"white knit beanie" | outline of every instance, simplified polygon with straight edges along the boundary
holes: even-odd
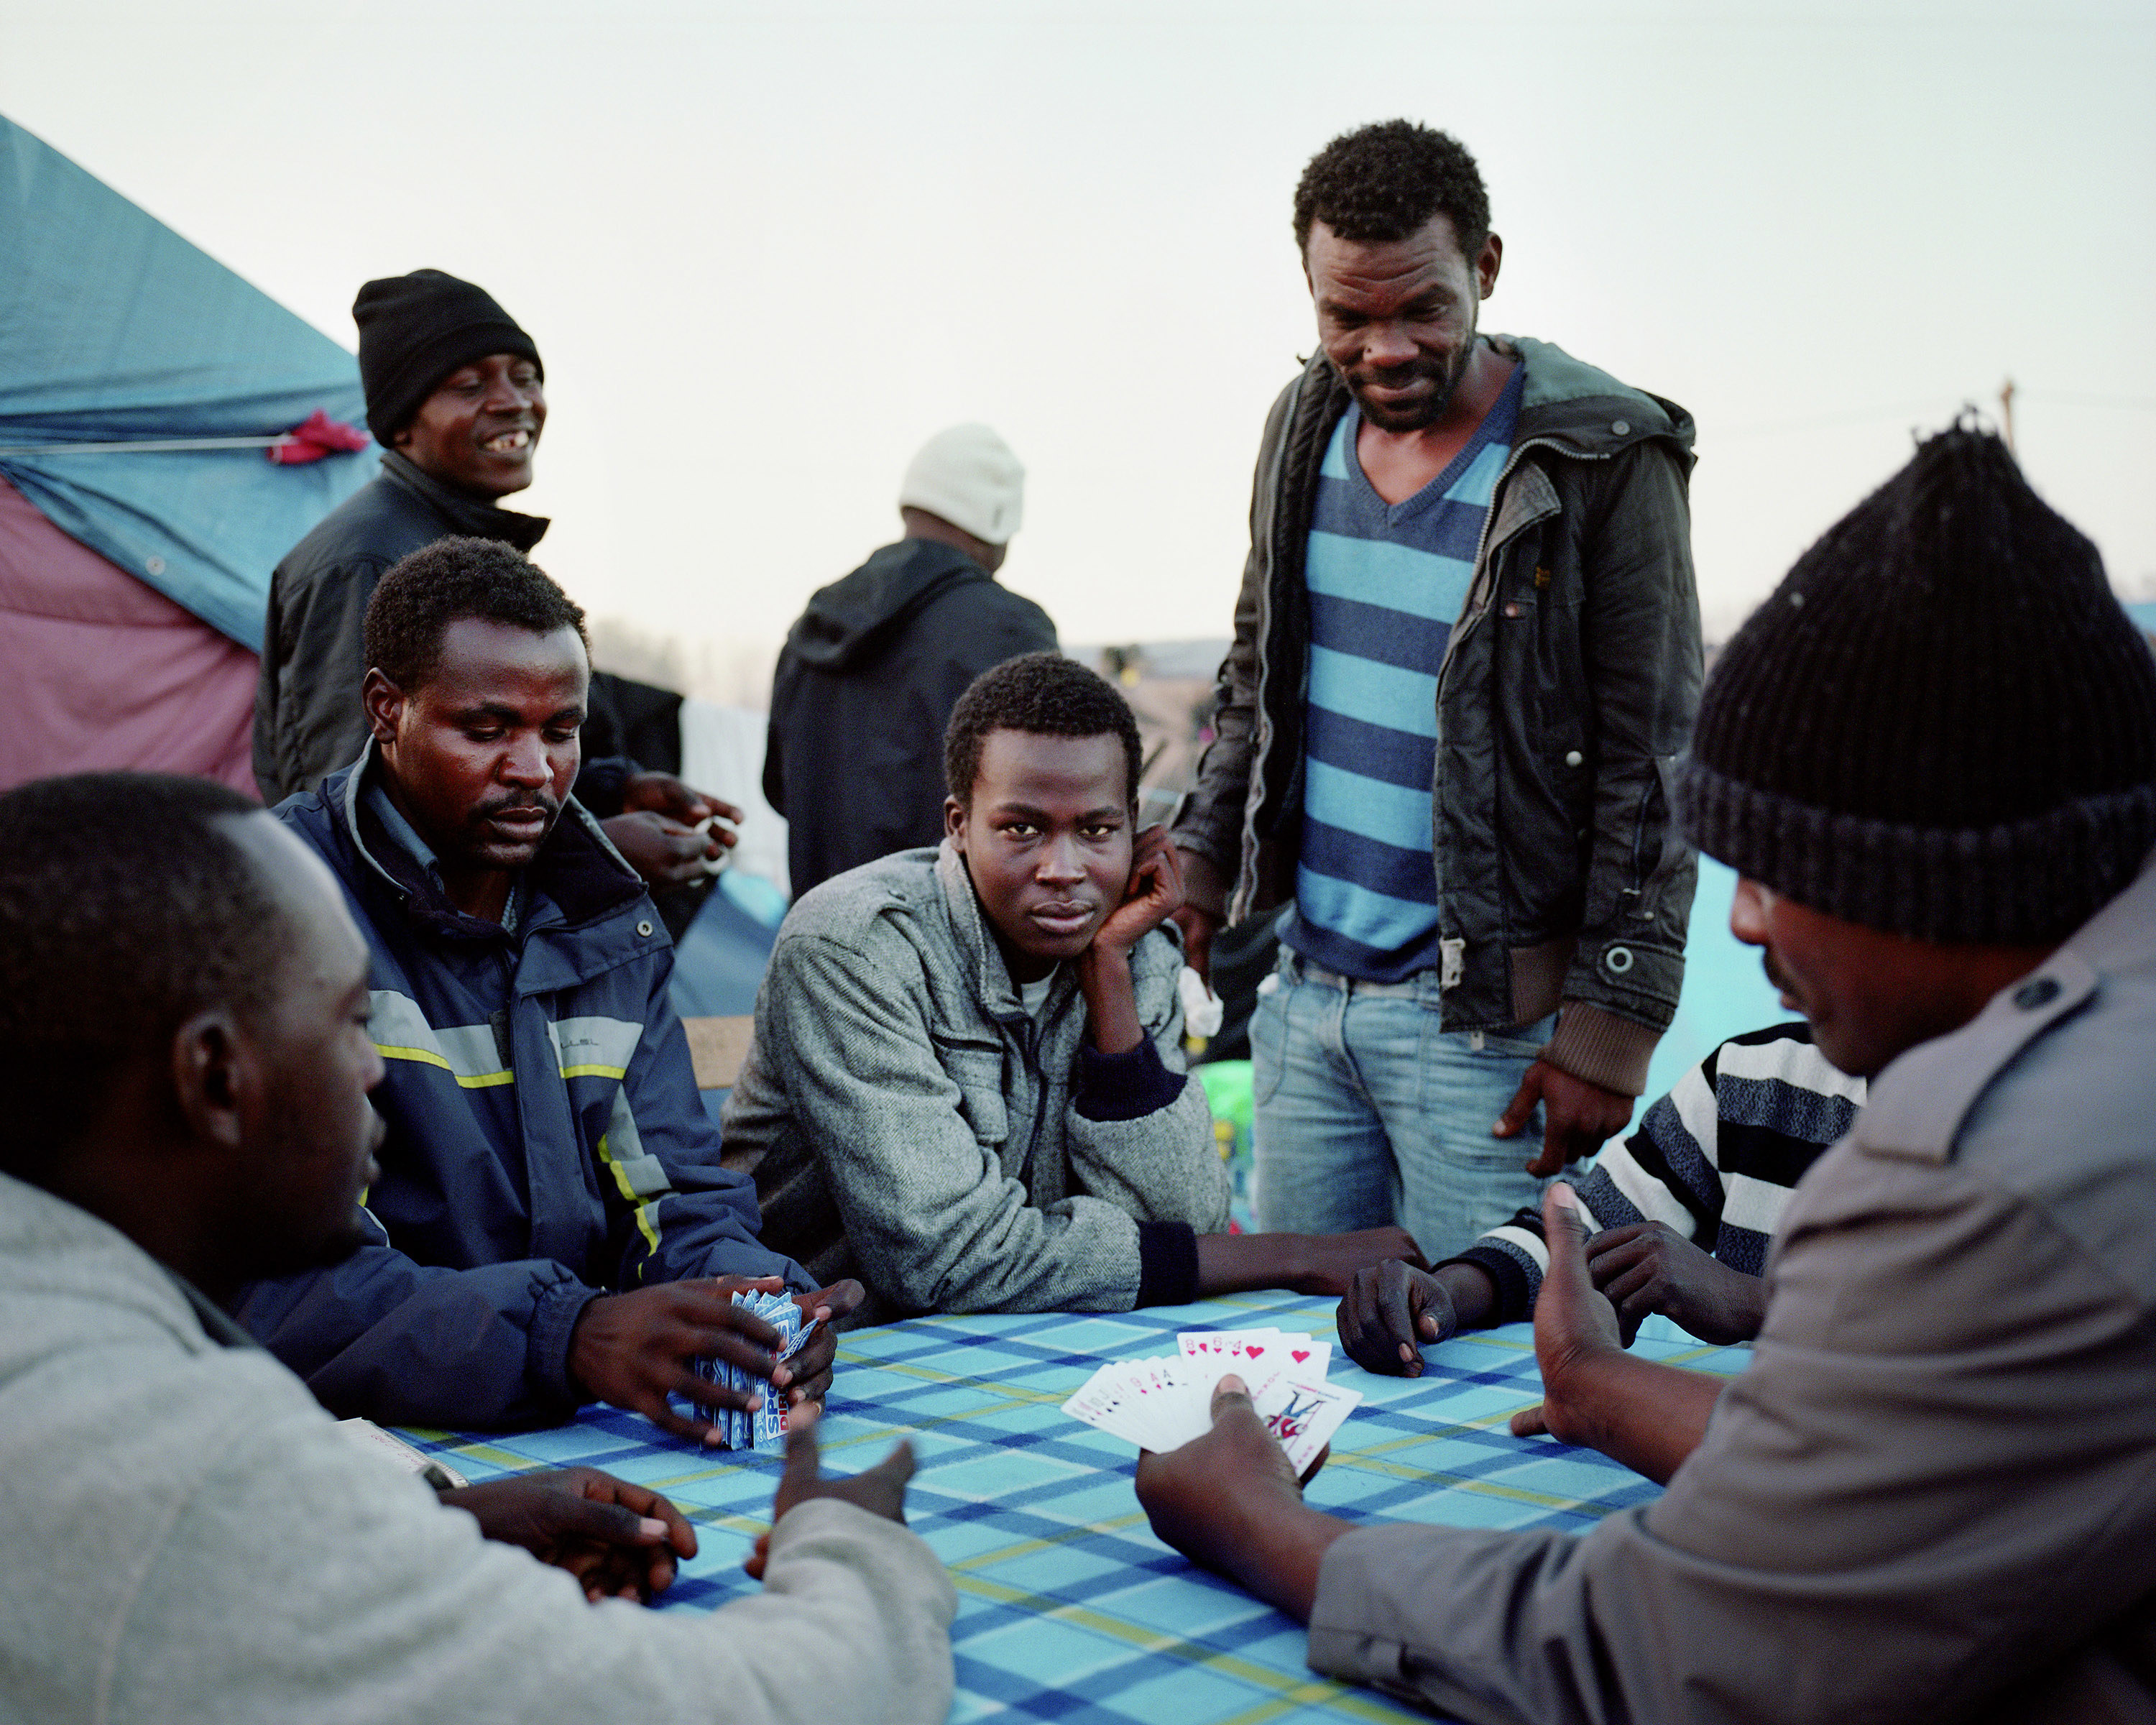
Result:
[[[947,429],[930,439],[911,460],[902,483],[898,503],[931,512],[989,545],[1007,544],[1019,528],[1024,470],[1010,448],[986,424],[969,424]]]

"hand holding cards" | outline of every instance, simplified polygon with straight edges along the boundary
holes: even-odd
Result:
[[[752,1412],[737,1409],[718,1409],[715,1424],[717,1445],[730,1449],[752,1449],[783,1440],[788,1429],[788,1408],[783,1394],[730,1363],[706,1356],[696,1361],[697,1376],[722,1387],[762,1395],[762,1404]],[[804,1322],[799,1303],[788,1293],[737,1292],[732,1297],[733,1305],[742,1307],[779,1332],[782,1340],[778,1359],[790,1358],[799,1351],[816,1327],[813,1322]]]
[[[1088,1424],[1157,1453],[1173,1450],[1210,1430],[1212,1393],[1219,1378],[1233,1372],[1249,1386],[1255,1409],[1279,1441],[1298,1475],[1312,1463],[1361,1398],[1358,1393],[1331,1386],[1326,1382],[1332,1344],[1303,1335],[1267,1329],[1246,1331],[1197,1331],[1179,1333],[1178,1355],[1104,1364],[1064,1405],[1064,1411]]]

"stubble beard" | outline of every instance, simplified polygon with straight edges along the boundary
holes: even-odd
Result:
[[[1412,370],[1412,375],[1430,377],[1434,384],[1430,396],[1421,404],[1403,409],[1390,408],[1373,403],[1352,379],[1349,386],[1365,420],[1381,431],[1397,434],[1424,431],[1443,418],[1453,402],[1475,353],[1475,343],[1471,336],[1450,372],[1436,370],[1419,362]],[[1364,379],[1385,383],[1385,379]]]

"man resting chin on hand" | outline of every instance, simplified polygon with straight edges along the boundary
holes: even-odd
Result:
[[[975,680],[957,706],[946,738],[947,835],[939,850],[906,851],[836,877],[803,896],[783,927],[757,1004],[753,1046],[724,1117],[727,1166],[754,1172],[766,1244],[797,1259],[822,1283],[857,1277],[870,1291],[855,1322],[927,1312],[1126,1310],[1265,1286],[1342,1293],[1357,1269],[1391,1258],[1421,1264],[1414,1240],[1395,1226],[1336,1236],[1225,1235],[1228,1190],[1202,1091],[1183,1069],[1178,946],[1163,927],[1183,901],[1178,859],[1160,832],[1135,830],[1139,737],[1127,704],[1101,678],[1059,655],[1038,653],[1008,661]]]

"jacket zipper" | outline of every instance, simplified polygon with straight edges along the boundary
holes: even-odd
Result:
[[[1506,485],[1529,450],[1542,447],[1573,459],[1609,459],[1609,456],[1567,449],[1552,437],[1530,438],[1515,445],[1491,490],[1491,506],[1486,511],[1478,537],[1471,596],[1481,588],[1482,602],[1450,631],[1437,675],[1434,717],[1440,760],[1444,747],[1443,697],[1446,675],[1461,640],[1486,614],[1495,592],[1495,577],[1488,562],[1493,554],[1490,539],[1498,513],[1498,500]],[[1440,992],[1458,985],[1464,977],[1466,938],[1447,935],[1440,922]],[[1437,824],[1440,816],[1434,778],[1431,836],[1433,868],[1440,849]],[[1522,522],[1514,536],[1534,523]],[[1638,839],[1635,836],[1635,877]]]

